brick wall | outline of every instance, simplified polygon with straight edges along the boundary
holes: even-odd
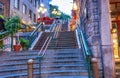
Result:
[[[10,0],[0,0],[0,2],[2,2],[3,3],[5,7],[4,8],[4,17],[8,17],[10,13]]]

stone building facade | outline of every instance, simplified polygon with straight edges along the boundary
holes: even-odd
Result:
[[[9,5],[10,7],[10,0],[0,0],[0,14],[4,16],[4,17],[8,17],[9,15],[10,9]]]
[[[21,18],[24,24],[28,24],[35,23],[37,22],[38,12],[37,13],[38,7],[39,3],[38,5],[38,0],[11,0],[10,3],[10,17],[17,15]]]
[[[87,40],[89,46],[92,53],[92,57],[97,58],[98,60],[100,75],[101,77],[99,78],[115,78],[115,65],[113,51],[113,47],[112,43],[113,45],[111,34],[111,22],[110,13],[109,9],[110,11],[109,5],[110,1],[108,0],[79,0],[79,4],[80,10],[79,15],[79,19],[81,23],[81,27],[84,33]]]
[[[39,8],[41,3],[43,3],[44,4],[46,9],[47,9],[46,16],[49,16],[50,13],[49,8],[49,2],[52,0],[0,0],[0,14],[1,14],[5,17],[11,17],[17,15],[21,18],[24,24],[29,24],[38,22],[37,21],[38,15],[39,17],[38,8]]]

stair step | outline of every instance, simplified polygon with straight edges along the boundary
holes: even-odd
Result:
[[[44,71],[48,71],[49,70],[47,69],[52,69],[50,70],[49,71],[53,70],[51,71],[55,70],[54,71],[57,69],[58,71],[59,69],[62,70],[72,70],[70,69],[74,70],[78,70],[83,69],[81,70],[86,70],[86,67],[83,65],[75,66],[77,65],[73,66],[70,66],[70,68],[68,64],[68,66],[62,66],[58,65],[58,67],[56,64],[56,67],[43,66],[42,64],[41,68],[43,68],[40,70]],[[1,68],[0,73],[0,74],[6,72],[10,72],[23,71],[27,71],[27,65],[18,66],[20,65],[16,66],[14,66],[3,68]],[[34,70],[36,69],[39,70],[39,64],[37,64],[33,66]]]
[[[85,70],[52,70],[54,71],[50,70],[52,71],[45,71],[41,73],[62,73],[67,72],[71,72],[75,73],[76,72],[80,72],[87,73],[89,71]]]
[[[74,76],[70,75],[72,76],[68,75],[70,76],[50,76],[47,78],[90,78],[87,76]]]
[[[49,63],[50,62],[55,63],[68,62],[79,62],[85,64],[83,63],[87,63],[85,61],[81,60],[49,60],[51,61],[47,60],[42,60],[42,63]],[[5,64],[1,64],[0,67],[7,66],[19,65],[23,65],[27,63],[27,61],[17,62],[13,62],[9,61],[11,62],[6,62]],[[38,64],[38,60],[34,60],[34,64]]]
[[[24,61],[31,59],[35,60],[36,58],[37,60],[37,56],[23,56],[25,57],[21,56],[20,58],[20,55],[18,59],[18,57],[16,57],[5,59],[7,61],[15,61],[26,60]],[[70,59],[74,58],[78,58],[83,56],[77,56],[79,55],[75,56],[77,55],[71,56],[67,55],[65,56],[48,56],[43,58],[48,59],[48,58],[61,59],[67,59],[72,58]]]
[[[88,76],[87,70],[57,70],[55,71],[50,71],[42,72],[42,74],[48,74],[50,76],[62,76],[71,75],[75,75]]]
[[[76,50],[74,49],[66,49],[68,50],[64,49],[58,49],[57,52],[57,54],[76,54],[79,53],[77,52],[81,50],[78,49]],[[22,52],[16,53],[11,53],[11,56],[24,56],[29,55],[29,56],[33,55],[33,56],[38,54],[39,51],[30,51],[26,52]],[[46,55],[49,54],[53,53],[57,50],[47,50]],[[81,55],[82,52],[79,52],[80,55]]]
[[[13,73],[5,75],[1,75],[0,78],[16,78],[17,77],[18,78],[23,76],[27,76],[23,78],[29,77],[28,76],[27,72],[23,72],[21,73]],[[39,74],[39,72],[34,72],[34,75]]]
[[[46,50],[45,56],[41,58],[41,64],[39,64],[38,55],[39,51],[43,44],[46,38],[50,33],[46,33],[42,34],[42,37],[40,38],[39,39],[35,46],[33,51],[28,51],[22,52],[24,51],[19,52],[15,52],[9,53],[9,57],[4,58],[2,56],[1,60],[3,58],[4,62],[1,62],[0,67],[0,78],[27,78],[28,69],[27,64],[27,63],[29,59],[33,59],[34,61],[34,66],[33,64],[34,72],[34,78],[40,78],[38,77],[39,73],[39,66],[41,66],[41,72],[42,78],[88,78],[87,64],[82,52],[81,49],[76,49],[78,48],[77,43],[76,37],[74,31],[70,31],[66,32],[60,32],[58,38],[51,41],[49,46],[48,49],[50,50]],[[56,45],[56,41],[58,41],[57,46],[54,45]],[[4,55],[7,56],[7,54]],[[35,50],[36,49],[38,50]]]
[[[26,71],[25,73],[15,73],[6,75],[0,76],[0,78],[14,78],[19,77],[26,76],[26,77],[23,78],[26,78],[27,77],[27,75]],[[46,78],[88,78],[88,76],[76,76],[72,75],[69,75],[65,76],[50,76]],[[38,76],[39,72],[35,72],[34,75],[36,75],[37,74]],[[38,78],[40,77],[35,77],[35,76],[33,77]]]

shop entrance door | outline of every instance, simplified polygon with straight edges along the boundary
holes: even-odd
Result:
[[[120,56],[120,2],[111,2],[110,5],[111,14],[112,24],[112,28],[111,32],[113,41],[113,45],[114,55],[115,58],[119,58]]]

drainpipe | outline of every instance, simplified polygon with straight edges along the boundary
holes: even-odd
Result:
[[[101,78],[104,78],[104,62],[102,61],[104,61],[102,57],[103,57],[102,46],[101,34],[100,29],[100,25],[101,27],[100,22],[100,14],[101,16],[100,7],[101,3],[98,1],[100,0],[98,0],[97,4],[98,4],[97,8],[98,6],[98,18],[99,24],[98,25],[99,29],[98,27],[99,31],[100,37],[99,44],[100,42],[100,51],[101,53],[100,52],[101,56],[102,70],[102,75],[103,77]]]

